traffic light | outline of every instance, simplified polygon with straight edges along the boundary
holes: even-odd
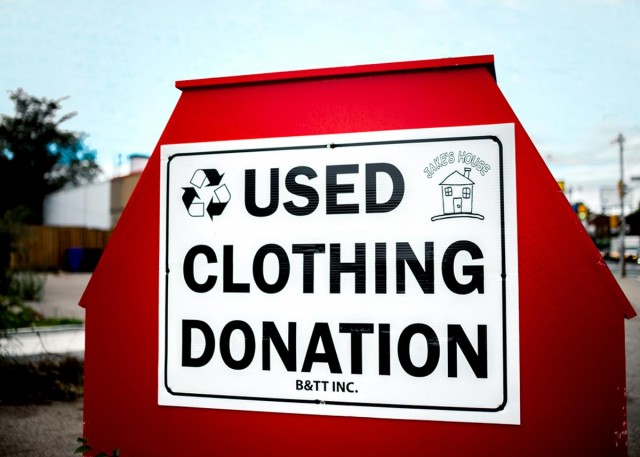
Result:
[[[581,203],[576,203],[578,204],[573,205],[574,210],[581,221],[586,221],[588,218],[589,214],[589,210],[585,204]]]
[[[617,215],[610,215],[609,218],[610,225],[610,229],[617,229],[619,225],[619,216]]]
[[[620,198],[625,194],[627,193],[629,189],[627,185],[623,183],[623,181],[622,180],[618,180],[617,185],[617,189],[619,198]]]

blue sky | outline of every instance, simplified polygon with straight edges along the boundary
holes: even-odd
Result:
[[[573,189],[571,200],[585,200],[593,209],[600,210],[600,188],[614,186],[619,178],[618,147],[612,142],[620,132],[625,136],[625,179],[640,175],[640,0],[474,0],[344,0],[340,1],[300,0],[189,0],[173,1],[151,0],[0,0],[0,113],[11,114],[13,109],[6,92],[21,87],[32,94],[51,98],[68,97],[63,110],[79,112],[65,127],[88,133],[87,145],[97,150],[100,164],[111,173],[120,154],[151,153],[180,95],[173,83],[177,80],[289,70],[486,54],[494,54],[498,84],[555,176]],[[630,196],[637,208],[640,190]],[[616,201],[615,193],[607,192],[608,204]]]

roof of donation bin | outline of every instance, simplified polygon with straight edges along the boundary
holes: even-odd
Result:
[[[482,55],[465,57],[436,59],[432,60],[421,60],[391,63],[361,65],[305,70],[299,70],[247,75],[222,77],[177,81],[175,86],[181,90],[199,89],[214,86],[238,85],[245,84],[273,82],[283,82],[295,80],[304,80],[331,77],[365,76],[380,73],[390,73],[432,69],[436,70],[449,69],[459,69],[465,67],[486,67],[495,81],[496,75],[494,64],[494,59],[492,55]]]

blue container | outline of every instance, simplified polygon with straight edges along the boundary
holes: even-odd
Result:
[[[82,261],[84,254],[84,248],[68,248],[65,252],[65,270],[72,272],[80,272],[82,265]]]

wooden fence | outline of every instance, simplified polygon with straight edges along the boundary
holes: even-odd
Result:
[[[73,227],[33,226],[28,226],[25,233],[20,242],[12,254],[12,266],[16,268],[43,271],[69,270],[74,271],[91,271],[110,237],[111,231]]]

